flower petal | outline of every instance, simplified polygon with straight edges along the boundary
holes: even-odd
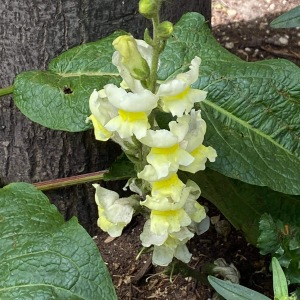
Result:
[[[191,220],[187,214],[183,209],[177,209],[179,210],[165,211],[160,211],[152,210],[151,213],[150,217],[151,223],[151,231],[156,234],[161,235],[165,234],[166,232],[170,233],[179,231],[180,230],[182,226],[188,226],[191,222]]]
[[[151,231],[151,221],[149,220],[147,220],[144,225],[143,231],[140,236],[141,241],[143,246],[145,247],[149,247],[152,245],[161,245],[165,242],[168,237],[168,233],[166,231],[164,234],[160,235],[156,234]]]
[[[185,111],[188,114],[193,107],[195,102],[200,102],[206,98],[207,92],[196,89],[192,89],[190,86],[198,79],[199,73],[199,68],[201,61],[200,57],[195,57],[192,61],[190,66],[190,70],[186,73],[178,74],[175,79],[170,80],[160,85],[157,94],[160,96],[162,109],[167,112],[171,112],[173,116],[177,116],[181,117]]]
[[[112,84],[107,84],[104,88],[106,94],[109,102],[115,107],[122,110],[130,112],[145,112],[149,113],[157,106],[158,96],[154,94],[150,91],[146,89],[141,90],[137,93],[128,92],[120,87],[120,88]]]
[[[190,165],[186,166],[180,166],[180,170],[186,171],[191,173],[195,173],[201,170],[205,170],[205,164],[208,158],[211,162],[214,162],[217,156],[216,150],[213,148],[209,146],[210,147],[203,146],[205,145],[200,145],[200,146],[191,152],[191,154],[195,159]]]

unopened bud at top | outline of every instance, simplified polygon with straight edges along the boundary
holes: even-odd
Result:
[[[160,9],[161,3],[163,1],[159,0],[140,0],[139,5],[139,12],[145,17],[150,19],[157,15]]]
[[[119,53],[122,58],[122,63],[125,67],[130,73],[132,77],[139,80],[143,80],[147,79],[150,73],[150,70],[146,60],[142,57],[138,49],[136,41],[132,36],[128,35],[123,35],[116,38],[113,42],[113,46]]]

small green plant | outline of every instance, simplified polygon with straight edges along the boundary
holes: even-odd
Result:
[[[269,300],[271,299],[262,294],[240,285],[233,283],[229,281],[224,281],[212,276],[208,276],[209,282],[216,291],[223,297],[227,300]],[[273,257],[272,260],[273,287],[274,293],[274,300],[297,300],[296,295],[289,296],[288,290],[288,286],[286,278],[277,258]]]
[[[258,239],[258,243],[257,245],[260,250],[260,253],[264,255],[269,254],[277,258],[280,264],[283,268],[286,276],[290,284],[300,284],[300,267],[299,269],[300,261],[300,228],[296,226],[283,223],[282,221],[277,219],[276,221],[268,214],[264,214],[261,218],[259,227],[261,233]]]

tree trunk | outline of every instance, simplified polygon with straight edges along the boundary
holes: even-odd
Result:
[[[64,51],[76,45],[104,37],[116,30],[121,29],[131,32],[137,37],[141,37],[146,25],[145,19],[137,14],[138,0],[105,0],[99,1],[77,0],[0,0],[0,57],[1,63],[0,88],[11,85],[16,75],[23,71],[37,69],[45,69],[50,60]],[[119,149],[111,143],[100,143],[95,141],[92,130],[82,133],[72,133],[50,130],[32,122],[24,116],[15,108],[11,97],[2,97],[0,101],[0,185],[18,181],[34,182],[59,178],[106,169],[118,153]],[[89,230],[97,215],[94,199],[94,192],[90,185],[81,185],[76,187],[68,188],[49,193],[50,197],[67,219],[73,215],[77,215],[81,223]],[[176,22],[182,14],[188,11],[202,12],[209,21],[211,10],[211,0],[197,0],[193,1],[179,0],[175,1],[166,1],[163,10],[162,18]]]

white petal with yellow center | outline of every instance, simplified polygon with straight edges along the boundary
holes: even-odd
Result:
[[[171,173],[177,172],[180,165],[184,166],[188,166],[194,161],[194,157],[184,150],[179,147],[179,144],[175,144],[174,146],[167,148],[151,148],[150,152],[147,156],[147,162],[152,165],[156,172],[159,179],[166,177]]]
[[[202,101],[206,98],[207,92],[189,87],[198,79],[199,73],[199,68],[201,61],[200,57],[195,57],[192,61],[188,72],[177,75],[175,79],[170,80],[165,83],[161,84],[159,88],[157,93],[161,100],[161,105],[163,110],[167,112],[171,112],[172,116],[181,116],[185,113],[189,113],[193,107],[194,103]]]
[[[214,162],[217,156],[216,150],[213,148],[209,146],[210,147],[203,146],[205,145],[200,145],[199,147],[194,150],[190,153],[194,158],[194,162],[187,166],[180,166],[180,170],[186,171],[191,173],[195,173],[201,170],[205,170],[205,164],[208,158],[210,162]]]
[[[98,213],[99,215],[98,224],[101,229],[107,232],[112,236],[120,236],[124,227],[131,221],[134,210],[134,206],[138,204],[138,200],[133,196],[126,198],[119,198],[119,196],[116,192],[108,190],[101,187],[98,183],[93,185],[96,189],[95,200],[98,207]]]
[[[112,84],[107,84],[104,88],[106,94],[109,102],[115,107],[122,110],[130,112],[147,112],[148,115],[157,105],[158,96],[149,91],[150,90],[144,89],[137,93],[128,92],[122,88],[120,88]]]
[[[150,128],[150,124],[148,122],[148,118],[146,112],[129,112],[119,109],[118,113],[119,115],[108,122],[105,126],[105,128],[112,132],[117,132],[122,139],[130,138],[134,135],[139,139],[146,135],[147,129]]]
[[[164,235],[166,232],[170,234],[170,233],[179,231],[182,227],[187,226],[191,223],[191,219],[183,209],[177,209],[179,210],[165,211],[160,211],[152,210],[151,213],[150,217],[151,223],[151,231],[156,234],[160,235]]]
[[[86,119],[89,120],[93,123],[95,135],[96,139],[102,141],[106,141],[112,136],[112,132],[109,131],[104,127],[107,122],[117,115],[117,109],[108,102],[108,100],[102,90],[98,92],[94,90],[90,97],[89,101],[89,105],[92,115]]]

